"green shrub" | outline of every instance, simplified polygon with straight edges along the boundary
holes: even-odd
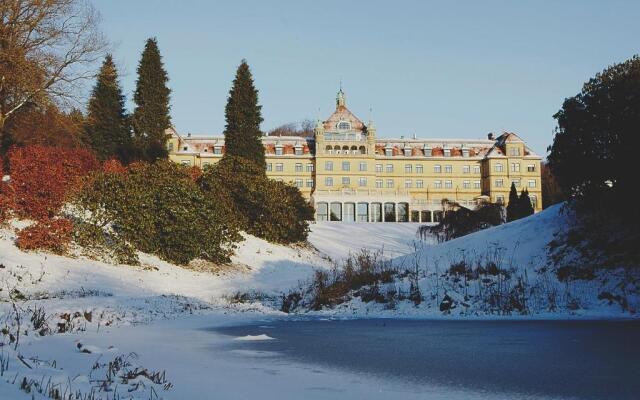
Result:
[[[118,238],[132,244],[136,249],[153,254],[173,263],[186,264],[197,258],[215,262],[228,262],[237,241],[241,240],[229,199],[224,192],[204,193],[195,182],[189,169],[167,161],[160,161],[153,164],[138,163],[130,166],[126,174],[99,172],[92,176],[74,202],[87,218],[86,222],[102,229],[110,228]]]
[[[228,193],[233,205],[235,217],[239,222],[242,229],[251,234],[272,242],[283,243],[292,243],[306,240],[308,232],[308,221],[313,218],[313,209],[297,188],[284,183],[272,180],[266,177],[263,169],[250,161],[239,157],[225,156],[220,162],[205,170],[203,175],[199,180],[199,184],[204,191],[214,196],[218,193]]]

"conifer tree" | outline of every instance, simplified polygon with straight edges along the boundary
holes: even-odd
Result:
[[[148,38],[137,69],[138,78],[136,84],[136,88],[133,99],[136,105],[133,115],[132,121],[136,144],[141,153],[143,158],[149,161],[168,157],[166,145],[168,138],[165,131],[170,125],[170,90],[167,86],[168,76],[163,64],[156,38]]]
[[[507,207],[507,222],[511,222],[520,218],[520,203],[517,191],[514,183],[512,182],[509,195],[509,199]]]
[[[261,139],[260,124],[263,120],[261,113],[261,107],[258,103],[258,92],[254,85],[251,72],[246,60],[242,60],[235,77],[225,110],[226,125],[225,130],[225,139],[226,155],[239,157],[247,159],[256,164],[264,170],[265,164],[264,148]]]
[[[530,215],[534,214],[534,211],[528,191],[528,189],[522,189],[519,199],[519,218],[523,218]]]
[[[133,146],[128,115],[127,117],[124,106],[125,99],[118,81],[117,71],[111,55],[106,56],[100,70],[88,104],[88,113],[85,128],[87,139],[98,156],[102,159],[116,158],[124,162],[130,161],[133,151]]]

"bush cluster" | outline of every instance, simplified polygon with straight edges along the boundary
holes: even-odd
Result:
[[[94,154],[86,149],[61,148],[40,146],[29,146],[25,147],[14,147],[10,149],[7,155],[11,179],[1,190],[5,197],[10,192],[13,198],[12,205],[18,217],[45,221],[55,216],[73,191],[78,187],[82,177],[99,168],[99,164]]]
[[[266,177],[264,169],[250,161],[243,158],[232,156],[225,156],[221,161],[206,169],[198,181],[202,190],[210,196],[216,196],[220,193],[227,193],[235,209],[234,216],[238,221],[241,229],[251,234],[272,242],[287,244],[306,240],[308,232],[308,221],[313,218],[313,209],[304,198],[298,189],[282,182],[272,180]]]
[[[418,234],[424,239],[431,234],[435,235],[439,242],[443,242],[494,226],[501,225],[504,221],[504,208],[501,204],[489,203],[485,203],[481,204],[474,210],[469,209],[461,206],[457,203],[445,200],[443,205],[446,210],[443,218],[439,224],[435,226],[423,225],[418,230]]]
[[[228,197],[221,191],[206,193],[198,186],[190,169],[167,161],[160,161],[153,164],[141,163],[131,164],[124,175],[116,168],[100,171],[91,176],[73,202],[85,217],[87,225],[78,236],[86,238],[96,237],[85,230],[98,228],[112,232],[117,240],[130,243],[138,250],[157,255],[163,259],[178,264],[186,264],[197,258],[217,262],[227,262],[233,251],[235,242],[241,240]]]
[[[16,243],[17,247],[23,250],[44,250],[59,254],[64,254],[72,240],[72,236],[73,224],[70,220],[62,218],[57,218],[38,222],[18,231]]]

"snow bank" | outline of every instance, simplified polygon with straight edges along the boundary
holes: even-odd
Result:
[[[414,252],[416,244],[422,243],[416,235],[418,227],[422,224],[414,223],[355,223],[333,222],[317,222],[310,226],[309,242],[321,252],[337,262],[344,260],[351,253],[357,252],[364,248],[374,251],[382,251],[384,258],[391,258]]]

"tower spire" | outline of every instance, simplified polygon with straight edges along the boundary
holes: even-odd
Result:
[[[342,88],[342,80],[340,80],[340,85],[339,90],[337,94],[336,101],[336,108],[341,107],[341,106],[344,107],[346,103],[345,100],[345,95]]]

